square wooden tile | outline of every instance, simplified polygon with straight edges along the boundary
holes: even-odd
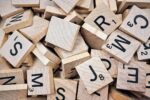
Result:
[[[12,4],[17,7],[39,7],[40,3],[40,0],[12,0]]]

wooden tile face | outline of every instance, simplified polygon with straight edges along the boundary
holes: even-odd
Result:
[[[119,60],[125,63],[128,63],[131,59],[134,54],[140,45],[140,42],[129,36],[122,32],[118,30],[117,30],[113,32],[109,37],[106,42],[102,47],[103,49],[112,55]]]
[[[77,83],[76,81],[61,79],[55,79],[57,78],[54,79],[56,92],[55,99],[59,100],[63,99],[61,100],[75,100],[76,95]]]
[[[40,3],[40,0],[12,0],[12,4],[15,6],[20,7],[38,7]]]
[[[55,52],[59,55],[59,57],[63,58],[67,58],[77,54],[82,53],[88,51],[88,47],[80,34],[77,36],[77,41],[76,39],[75,44],[72,51],[70,51],[70,52],[57,47],[54,48]],[[80,49],[79,50],[79,48],[80,48]]]
[[[19,84],[23,84],[24,82],[23,70],[19,69],[13,69],[11,70],[0,70],[0,85],[6,85]]]
[[[9,63],[15,67],[19,67],[29,53],[33,50],[34,46],[33,44],[22,35],[19,32],[15,31],[5,43],[1,49],[1,54]]]
[[[107,100],[108,94],[108,86],[105,86],[105,87],[90,95],[90,93],[89,95],[82,81],[80,79],[79,83],[78,90],[77,100]]]
[[[67,13],[69,13],[75,6],[78,2],[80,0],[54,0],[55,3]]]
[[[150,97],[150,69],[149,65],[146,64],[144,67],[145,67],[146,75],[146,89],[145,93],[142,94],[148,97]]]
[[[115,0],[109,0],[109,5],[112,12],[113,10],[114,14],[117,10],[117,1]]]
[[[133,58],[130,63],[127,65],[120,63],[118,65],[118,69],[117,84],[117,89],[129,90],[143,92],[146,90],[145,86],[146,76],[144,66],[141,62],[139,64],[139,62],[134,60]]]
[[[3,30],[6,32],[4,33],[8,33],[18,29],[26,27],[32,25],[32,16],[33,16],[31,11],[30,10],[26,10],[28,11],[23,12],[8,18],[8,20],[7,18],[3,27]]]
[[[150,26],[149,22],[150,24],[150,20],[149,18],[150,16],[143,10],[135,6],[133,6],[127,17],[125,19],[120,27],[121,30],[124,31],[130,35],[145,43],[146,43],[148,39],[150,36]]]
[[[22,8],[18,8],[14,7],[11,3],[11,0],[0,0],[0,14],[2,18],[7,18],[21,12],[25,9]]]
[[[0,49],[3,44],[6,38],[5,32],[1,29],[0,30]]]
[[[137,52],[138,58],[138,60],[145,60],[150,59],[150,40],[146,43],[141,45]]]
[[[71,57],[70,57],[63,59],[62,60],[62,65],[63,77],[66,78],[74,77],[78,74],[77,73],[75,69],[76,66],[80,64],[89,59],[90,59],[90,54],[87,52],[79,54],[78,54]]]
[[[121,23],[121,20],[117,18],[117,17],[104,3],[100,3],[98,7],[97,7],[85,18],[85,22],[89,24],[97,29],[102,31],[103,32],[107,34],[109,34],[115,30]]]
[[[68,51],[71,51],[72,50],[76,39],[79,31],[80,26],[64,20],[56,17],[52,17],[50,22],[48,32],[45,40],[47,41],[45,42],[48,42],[52,44]]]
[[[87,89],[88,93],[91,94],[96,91],[102,88],[107,85],[111,82],[113,81],[109,73],[106,69],[104,65],[100,59],[99,57],[94,57],[81,64],[76,67],[76,69],[80,77],[84,84]]]
[[[33,22],[32,26],[21,29],[20,30],[21,34],[22,32],[23,34],[24,35],[35,43],[36,43],[42,39],[46,34],[48,29],[49,21],[46,20],[37,16],[34,16],[33,21]]]
[[[91,5],[93,1],[91,0],[79,0],[79,2],[77,4],[78,7],[85,9],[91,10]]]
[[[44,67],[32,69],[27,71],[27,75],[28,89],[28,95],[45,95],[49,94],[54,93],[54,90],[53,77],[52,69],[51,68],[47,66],[48,67]]]
[[[112,57],[107,53],[101,50],[98,50],[92,49],[91,54],[92,57],[96,57],[94,56],[100,57],[101,60],[110,74],[111,74],[112,77],[116,77],[117,75],[117,66],[119,61],[118,61]]]

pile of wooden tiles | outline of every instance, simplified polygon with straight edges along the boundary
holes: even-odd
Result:
[[[0,24],[0,100],[150,100],[150,0],[0,0],[0,17],[1,15]]]

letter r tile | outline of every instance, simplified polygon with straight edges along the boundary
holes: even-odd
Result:
[[[113,80],[111,76],[102,62],[99,57],[94,57],[81,64],[76,67],[76,69],[80,77],[84,84],[87,89],[88,93],[91,94],[96,91],[102,88],[112,82]]]

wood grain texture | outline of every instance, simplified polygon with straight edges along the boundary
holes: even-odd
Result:
[[[59,55],[59,57],[63,58],[62,59],[70,57],[84,52],[88,51],[88,47],[80,34],[77,36],[77,39],[74,46],[72,51],[70,51],[70,52],[60,48],[56,47],[54,48],[55,52]],[[79,48],[80,48],[80,49],[79,50]]]
[[[41,0],[12,0],[12,4],[17,7],[39,7],[40,1]]]
[[[66,78],[74,77],[78,74],[77,73],[75,69],[75,67],[84,62],[91,58],[89,53],[87,52],[83,52],[85,53],[81,53],[67,58],[63,59],[62,60],[62,65],[63,77]]]
[[[77,7],[79,7],[83,9],[92,10],[91,5],[92,3],[93,5],[93,0],[79,0],[78,4],[77,2]]]
[[[0,31],[0,49],[7,38],[5,33],[1,28]]]
[[[33,24],[31,26],[21,29],[18,30],[25,36],[35,43],[39,42],[46,34],[48,29],[49,21],[37,16],[34,16],[33,19]]]
[[[54,0],[55,3],[67,13],[69,13],[76,5],[79,1],[80,0]]]
[[[1,28],[6,32],[4,33],[8,33],[16,30],[22,28],[32,25],[33,15],[31,10],[27,10],[27,11],[20,13],[6,19],[6,20],[3,27]]]
[[[1,51],[0,52],[3,57],[14,67],[19,67],[23,62],[30,52],[34,49],[34,45],[27,39],[17,31],[15,31],[9,38],[5,43],[1,49]]]
[[[113,80],[110,75],[108,71],[106,69],[104,65],[100,59],[99,57],[94,57],[77,66],[76,69],[78,73],[86,88],[89,94],[91,94],[95,92],[100,89],[101,89],[105,86],[112,82]]]
[[[146,78],[146,74],[143,63],[141,62],[136,61],[134,58],[133,58],[129,64],[128,65],[121,63],[118,64],[118,70],[117,83],[117,87],[116,87],[117,89],[130,90],[134,91],[145,92],[146,88],[145,89],[146,83],[145,85]]]
[[[54,93],[54,84],[53,77],[52,68],[51,68],[47,66],[47,67],[36,68],[28,70],[27,73],[28,90],[28,95],[47,95],[53,93]]]
[[[82,81],[80,79],[79,81],[78,92],[77,96],[77,100],[108,100],[108,86],[106,86],[103,88],[90,95],[90,93],[89,95]]]
[[[72,51],[73,47],[74,47],[75,41],[77,37],[80,27],[80,26],[64,20],[53,16],[51,19],[49,26],[48,32],[45,40],[46,41],[58,47],[59,47],[68,51]]]
[[[150,37],[150,28],[149,21],[150,23],[149,15],[150,14],[148,14],[143,10],[137,7],[138,6],[133,6],[131,10],[127,16],[124,20],[120,27],[121,30],[125,32],[139,40],[144,43],[146,43],[147,42],[149,37]]]
[[[1,17],[6,19],[7,18],[12,16],[16,14],[24,11],[24,9],[22,8],[18,8],[14,7],[11,3],[11,0],[0,0],[0,13]]]
[[[118,30],[117,30],[113,32],[109,37],[105,43],[102,47],[102,49],[106,51],[114,57],[120,61],[124,63],[128,63],[131,59],[136,51],[139,47],[141,43],[135,39]]]

